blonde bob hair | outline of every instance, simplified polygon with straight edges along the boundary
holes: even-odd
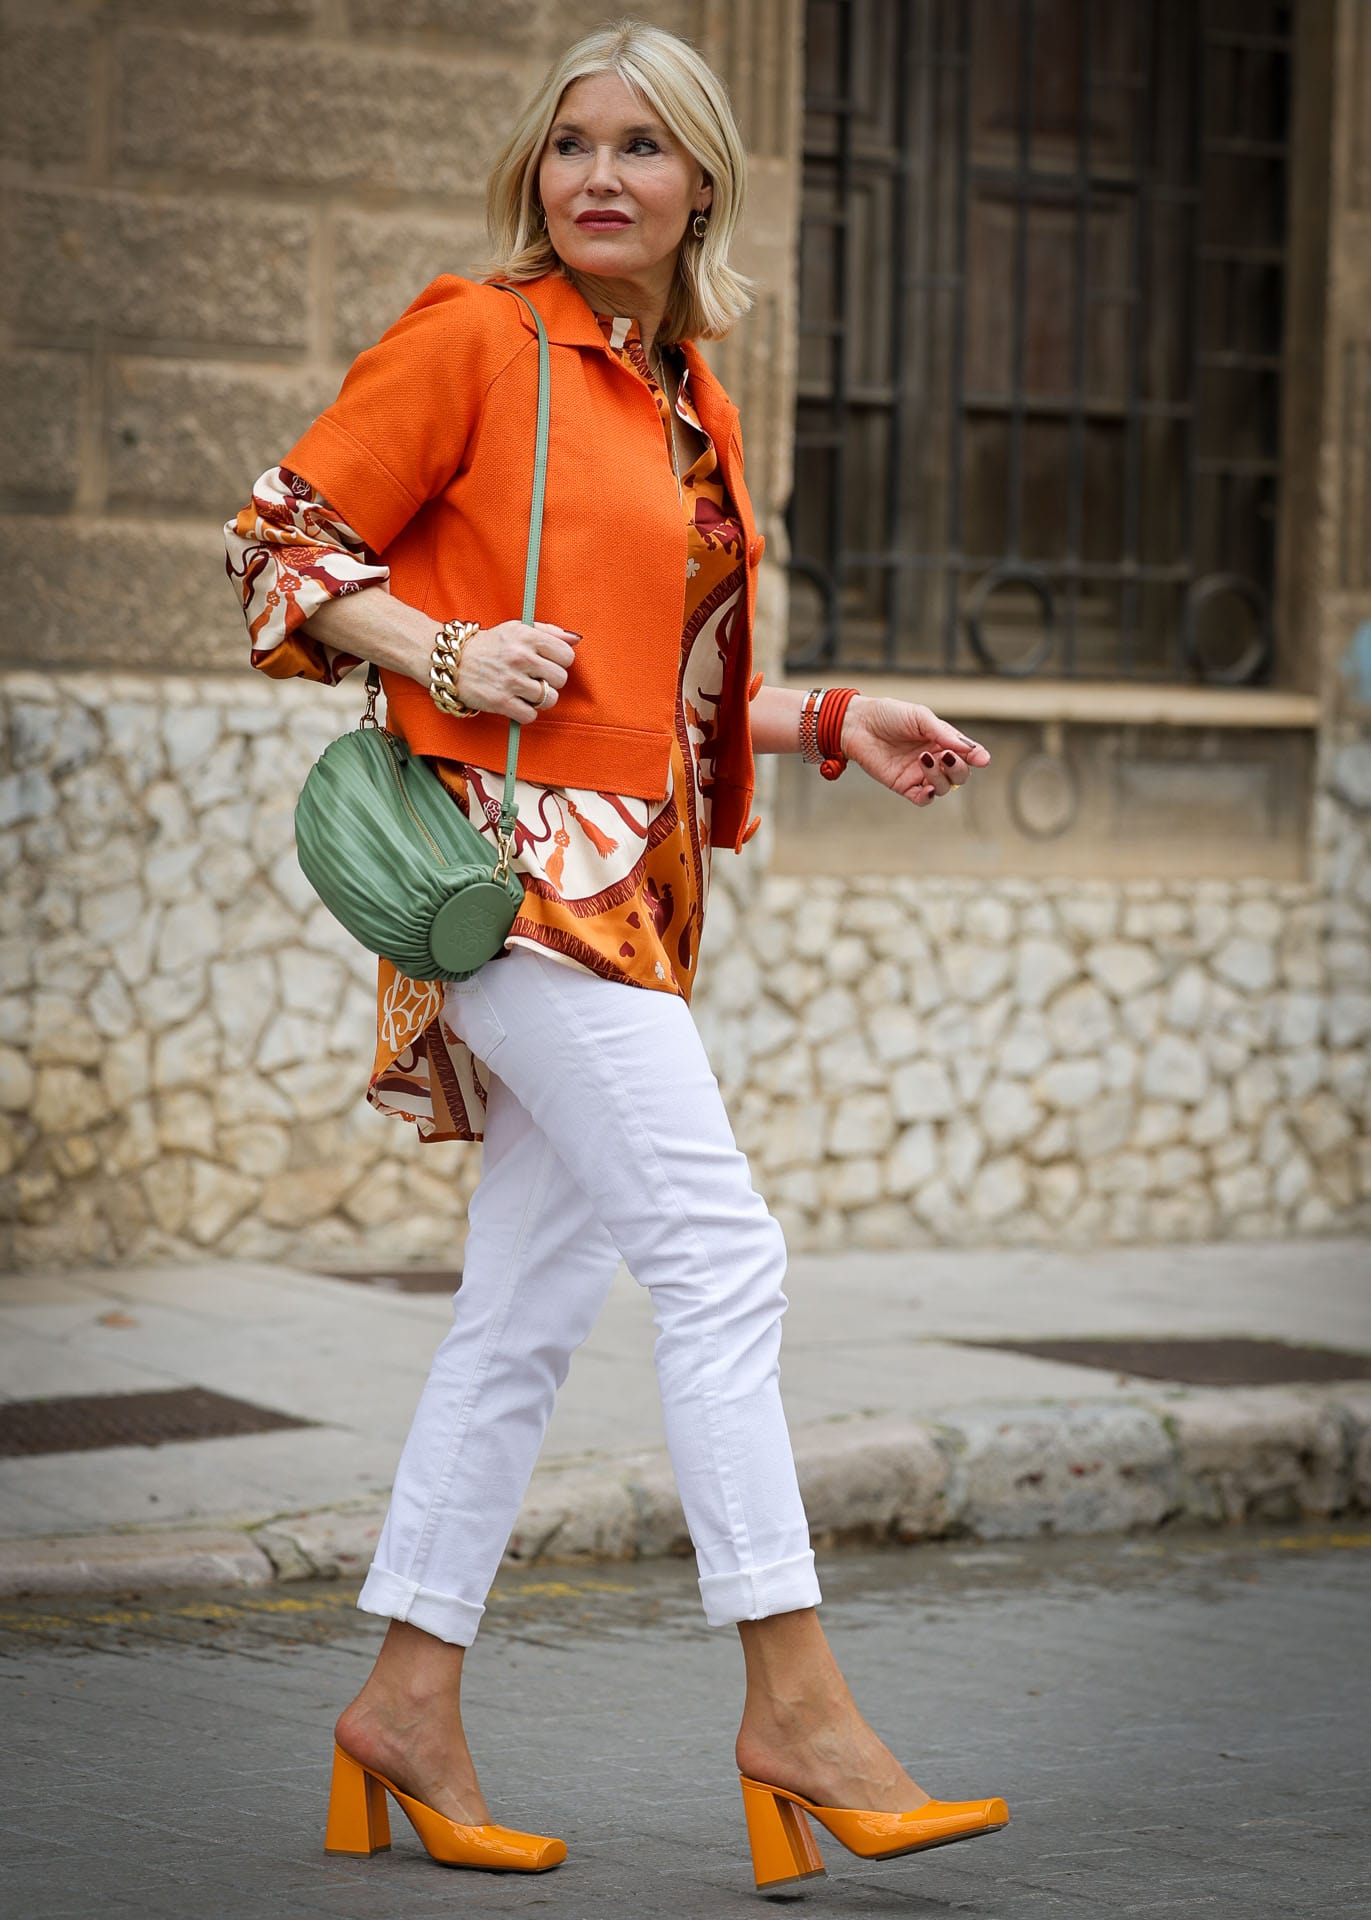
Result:
[[[740,219],[746,184],[746,157],[724,86],[693,47],[670,32],[627,19],[577,41],[550,71],[514,129],[490,176],[486,219],[494,256],[484,276],[518,282],[536,279],[562,265],[546,231],[538,190],[538,171],[563,94],[578,79],[613,72],[644,101],[696,160],[712,188],[706,236],[697,240],[689,224],[678,251],[675,277],[658,337],[665,345],[691,338],[716,339],[751,307],[751,283],[728,265],[728,251]]]

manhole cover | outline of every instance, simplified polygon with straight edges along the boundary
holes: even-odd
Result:
[[[1073,1339],[958,1342],[1140,1377],[1200,1386],[1274,1385],[1339,1382],[1371,1378],[1371,1356],[1323,1347],[1295,1345],[1276,1340],[1216,1337],[1184,1339]]]
[[[0,1404],[0,1458],[104,1449],[133,1445],[154,1447],[165,1443],[243,1435],[313,1426],[319,1424],[196,1387],[172,1390],[38,1399]]]
[[[461,1271],[445,1269],[325,1270],[325,1276],[371,1286],[378,1290],[402,1293],[430,1293],[451,1294],[461,1287]]]

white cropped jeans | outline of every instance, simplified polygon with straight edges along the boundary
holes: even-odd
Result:
[[[444,1018],[491,1071],[482,1178],[470,1205],[466,1258],[451,1329],[438,1349],[399,1463],[391,1504],[358,1605],[464,1646],[472,1642],[529,1480],[560,1384],[603,1304],[620,1256],[653,1297],[655,1358],[671,1460],[696,1554],[705,1616],[713,1626],[809,1607],[820,1597],[778,1384],[785,1250],[782,1232],[753,1188],[692,1017],[681,998],[602,979],[519,947],[447,990]]]

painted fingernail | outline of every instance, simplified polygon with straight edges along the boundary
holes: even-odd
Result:
[[[921,756],[921,763],[930,769],[934,768],[936,762],[930,753],[925,752]]]
[[[951,768],[956,766],[956,757],[951,751],[943,752],[942,759],[944,766]]]

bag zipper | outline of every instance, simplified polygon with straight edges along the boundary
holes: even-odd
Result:
[[[389,733],[383,730],[382,737],[385,742],[387,755],[402,801],[418,829],[431,848],[438,867],[445,867],[447,863],[440,849],[414,807],[405,788]]]

